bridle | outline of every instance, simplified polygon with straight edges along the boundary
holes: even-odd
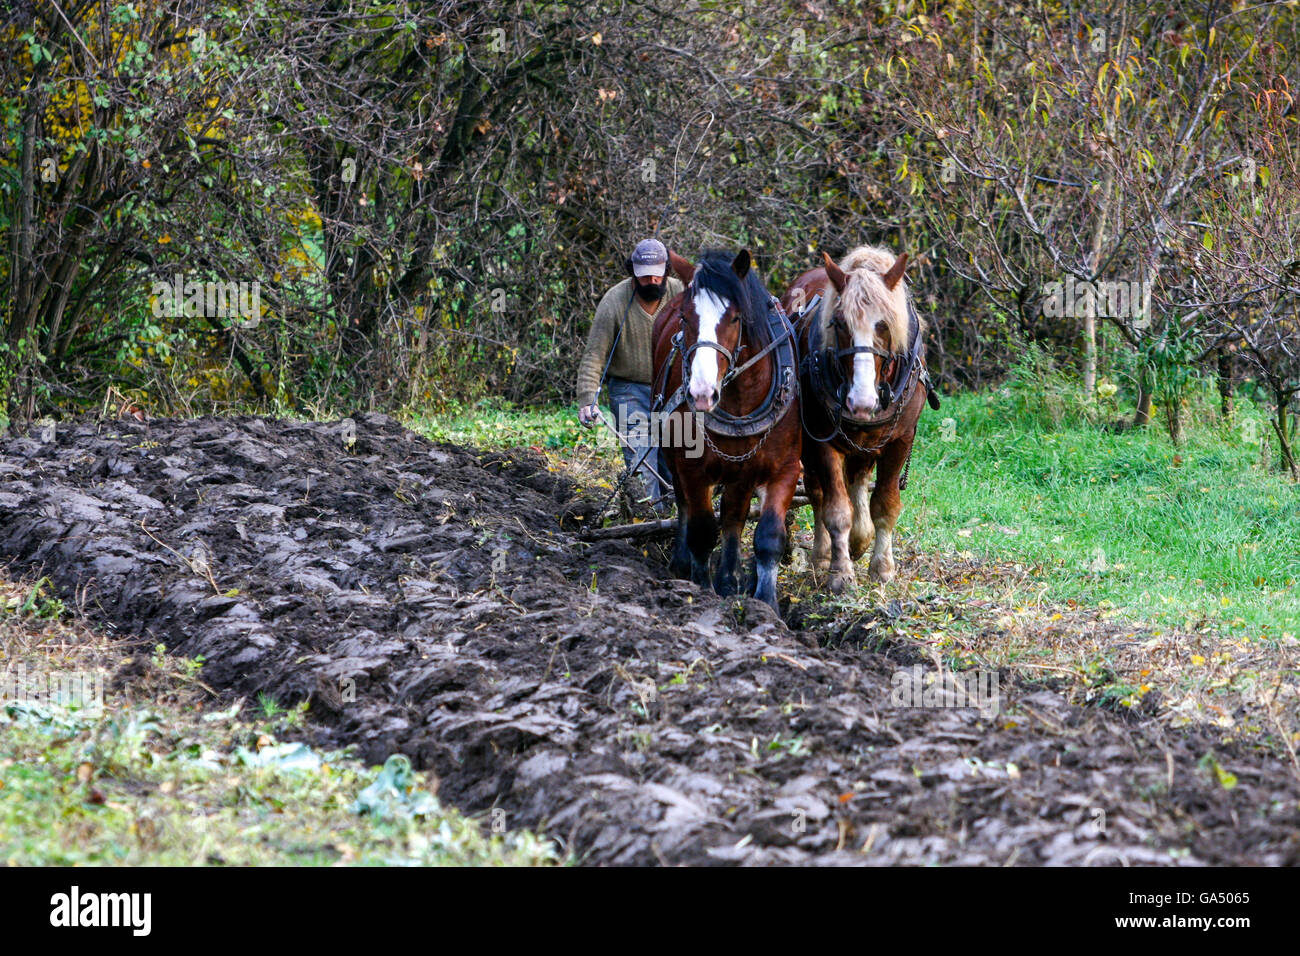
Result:
[[[721,353],[727,359],[727,369],[719,379],[717,387],[719,394],[727,384],[739,374],[737,367],[739,356],[745,347],[743,322],[737,319],[740,326],[736,347],[733,351],[718,343],[704,340],[698,336],[698,316],[696,322],[696,340],[688,346],[680,348],[684,339],[685,324],[683,318],[681,330],[674,336],[673,345],[680,349],[682,358],[682,375],[684,383],[687,373],[691,368],[695,353],[702,347],[711,348]],[[686,401],[692,412],[696,411],[687,392]],[[688,288],[688,292],[694,289],[694,283]]]
[[[697,338],[691,345],[684,345],[685,315],[679,316],[679,330],[671,337],[672,350],[657,373],[652,405],[653,410],[669,412],[684,404],[694,413],[687,388],[687,376],[696,352],[703,347],[710,348],[726,356],[727,368],[717,385],[720,394],[726,386],[771,353],[775,364],[767,395],[757,408],[743,415],[734,415],[719,407],[701,415],[706,440],[719,456],[738,462],[754,455],[762,441],[743,456],[729,456],[712,446],[707,434],[711,431],[726,437],[735,438],[762,436],[763,441],[783,416],[798,395],[799,387],[794,327],[777,299],[768,294],[770,341],[741,364],[740,356],[746,347],[744,320],[740,319],[739,337],[734,351],[718,343]],[[680,355],[681,383],[671,396],[664,394],[670,368]]]
[[[891,399],[891,387],[889,379],[889,373],[898,355],[870,346],[850,346],[833,350],[834,366],[843,379],[842,369],[839,364],[843,358],[866,354],[881,358],[885,361],[880,370],[878,391],[882,413],[889,406]],[[836,331],[838,345],[838,332],[847,331],[847,325],[838,307],[832,317],[832,323]],[[837,390],[837,404],[843,408],[851,379],[844,378]]]
[[[820,349],[810,349],[803,359],[802,371],[811,387],[808,398],[819,402],[831,423],[831,431],[824,436],[813,435],[804,420],[805,433],[814,441],[828,442],[840,438],[859,453],[874,454],[892,440],[903,411],[909,402],[914,380],[925,382],[931,407],[937,407],[938,403],[920,355],[923,343],[918,320],[909,294],[907,301],[909,321],[909,347],[904,354],[886,352],[871,346],[854,346],[839,348],[839,334],[844,328],[843,317],[837,314],[832,316],[836,345]],[[851,379],[845,378],[840,362],[843,358],[860,354],[870,354],[887,360],[881,371],[879,387],[881,413],[868,421],[844,420],[844,410]],[[884,439],[868,448],[860,445],[846,432],[846,426],[856,431],[888,426],[888,431]],[[896,372],[892,379],[889,373],[892,369]],[[805,401],[800,409],[803,416]],[[904,364],[897,368],[900,358]]]

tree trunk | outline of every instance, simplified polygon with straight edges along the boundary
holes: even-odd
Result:
[[[1091,400],[1096,398],[1097,370],[1097,325],[1095,313],[1091,313],[1084,317],[1083,337],[1084,341],[1084,358],[1083,381],[1085,400]]]
[[[1183,444],[1183,431],[1180,401],[1172,398],[1166,401],[1164,408],[1167,427],[1172,442],[1175,446]]]
[[[1277,410],[1273,425],[1279,439],[1280,456],[1282,465],[1289,473],[1293,481],[1300,482],[1300,466],[1297,462],[1294,451],[1292,441],[1295,431],[1294,427],[1289,427],[1288,401],[1289,397],[1278,395]]]
[[[1089,259],[1089,266],[1092,281],[1096,283],[1101,265],[1105,239],[1116,192],[1116,180],[1113,167],[1107,172],[1103,195],[1092,237]],[[1097,296],[1093,296],[1083,324],[1084,356],[1083,381],[1085,401],[1092,401],[1096,399],[1098,353],[1097,340]],[[1106,124],[1108,134],[1113,133],[1113,119],[1108,111]]]
[[[1154,384],[1150,372],[1144,369],[1139,375],[1139,384],[1137,405],[1133,422],[1134,427],[1145,427],[1150,423],[1152,398]]]
[[[1225,349],[1221,349],[1218,354],[1217,373],[1217,380],[1218,388],[1221,398],[1221,415],[1224,421],[1232,421],[1235,414],[1233,385],[1232,378],[1232,353]]]

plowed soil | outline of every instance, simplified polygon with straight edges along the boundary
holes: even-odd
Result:
[[[382,416],[360,416],[349,448],[343,426],[240,418],[68,424],[46,434],[0,440],[0,557],[17,573],[50,575],[67,600],[107,626],[205,662],[202,679],[229,697],[267,694],[286,706],[309,699],[308,740],[325,748],[352,744],[373,764],[398,751],[441,777],[440,796],[469,813],[504,809],[509,826],[539,829],[590,864],[1295,864],[1300,861],[1300,788],[1285,762],[1204,729],[1171,730],[1147,716],[1076,707],[1050,691],[1002,679],[998,714],[963,708],[890,706],[893,674],[922,660],[904,644],[875,653],[840,635],[790,627],[762,603],[726,600],[669,577],[661,561],[624,541],[584,543],[569,528],[595,508],[533,453],[482,453],[426,441]],[[1238,781],[1229,788],[1204,767],[1207,752]]]

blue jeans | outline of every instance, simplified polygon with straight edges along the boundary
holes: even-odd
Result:
[[[611,376],[607,381],[610,405],[613,412],[615,425],[634,447],[620,444],[626,468],[630,468],[647,445],[655,445],[654,429],[649,427],[651,400],[651,386]],[[661,449],[652,446],[638,471],[652,500],[672,492],[671,485],[661,488],[659,481],[649,469],[652,468],[668,482],[672,480]],[[639,429],[629,426],[636,416],[644,423]]]

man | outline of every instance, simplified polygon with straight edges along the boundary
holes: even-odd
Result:
[[[597,308],[576,378],[580,423],[589,427],[599,419],[597,400],[603,377],[607,383],[616,426],[633,447],[621,444],[626,468],[631,467],[654,437],[651,427],[629,428],[633,413],[640,413],[642,423],[649,423],[653,369],[652,327],[661,306],[682,291],[683,285],[677,278],[668,276],[668,251],[659,240],[646,239],[639,242],[625,264],[630,276],[606,291]],[[645,488],[636,489],[637,475],[629,479],[635,500],[647,495],[652,502],[672,490],[661,486],[651,469],[670,482],[662,456],[654,451],[646,454],[638,474]]]

